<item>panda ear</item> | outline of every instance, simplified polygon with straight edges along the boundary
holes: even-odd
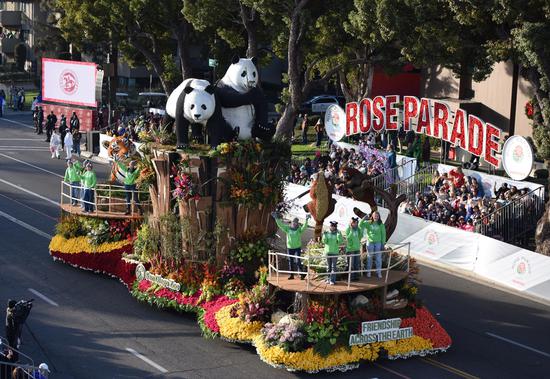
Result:
[[[233,55],[232,60],[231,58],[231,63],[234,64],[238,63],[240,59],[238,55]]]
[[[256,66],[257,66],[257,62],[258,62],[257,58],[255,56],[251,58],[252,63]]]
[[[212,93],[213,95],[215,90],[214,86],[210,85],[209,84],[206,88],[205,86],[205,92],[206,92],[212,95]]]
[[[188,85],[184,88],[184,92],[187,94],[191,93],[193,90],[193,88],[189,85]]]

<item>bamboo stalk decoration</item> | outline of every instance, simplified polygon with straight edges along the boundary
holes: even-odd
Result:
[[[326,218],[334,211],[336,202],[332,195],[332,184],[325,179],[324,171],[319,171],[310,188],[310,197],[313,200],[304,206],[305,211],[311,214],[316,223],[315,228],[315,238],[320,240],[322,233],[323,223]]]

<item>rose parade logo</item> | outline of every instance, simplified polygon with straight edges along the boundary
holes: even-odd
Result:
[[[60,88],[65,94],[70,95],[74,94],[78,88],[78,84],[77,75],[71,70],[66,69],[61,72],[59,79],[59,84]]]
[[[425,235],[424,239],[430,246],[437,245],[438,245],[439,241],[437,233],[433,231],[427,231]]]
[[[512,268],[513,268],[513,272],[518,276],[520,277],[524,277],[525,275],[530,274],[531,270],[529,262],[526,258],[522,257],[521,257],[514,260]]]
[[[512,153],[512,157],[514,161],[519,163],[520,162],[522,161],[524,157],[524,153],[523,149],[521,145],[517,145],[514,149]]]
[[[332,123],[334,126],[338,126],[340,122],[340,116],[338,110],[335,108],[333,108],[331,114],[331,119]]]

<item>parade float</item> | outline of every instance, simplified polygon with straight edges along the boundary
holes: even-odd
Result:
[[[141,202],[147,214],[142,217],[133,210],[130,216],[124,215],[120,191],[113,187],[103,188],[94,213],[82,215],[78,206],[69,206],[63,200],[68,191],[62,191],[62,219],[50,244],[50,254],[54,259],[80,268],[114,276],[127,285],[136,300],[163,309],[195,313],[204,336],[254,346],[261,360],[275,367],[311,373],[356,368],[361,362],[422,356],[447,350],[451,344],[450,337],[418,298],[418,268],[409,255],[408,245],[393,246],[385,252],[382,278],[362,276],[359,281],[350,281],[349,256],[343,255],[338,259],[338,282],[330,287],[324,280],[327,274],[326,261],[316,237],[312,238],[303,252],[304,280],[289,280],[286,251],[275,236],[276,228],[271,212],[285,213],[291,205],[285,201],[284,190],[290,159],[290,147],[286,142],[273,140],[265,127],[253,122],[251,127],[253,138],[221,140],[214,144],[210,138],[214,124],[204,128],[197,144],[187,139],[188,123],[197,138],[196,122],[184,121],[186,110],[173,108],[178,147],[150,142],[143,147],[138,166],[140,171],[139,190],[148,195],[149,202]],[[309,192],[311,201],[305,208],[313,217],[316,235],[320,236],[324,220],[334,211],[331,184],[320,171]],[[358,198],[372,199],[375,190],[391,211],[385,227],[389,238],[397,223],[397,207],[403,199],[395,190],[384,191],[368,187],[367,181],[349,182],[348,191]],[[207,87],[188,88],[184,86],[176,95],[175,107],[186,107],[190,100],[180,99],[200,90],[205,97],[212,95]],[[245,63],[235,60],[232,70]],[[223,101],[223,92],[213,100]],[[199,114],[198,125],[206,126]]]

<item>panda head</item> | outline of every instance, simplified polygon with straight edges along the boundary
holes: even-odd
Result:
[[[206,123],[213,114],[215,110],[214,86],[209,85],[203,89],[199,88],[193,88],[190,83],[185,87],[184,112],[185,118],[191,122],[203,124]]]
[[[247,58],[241,58],[234,56],[230,65],[223,79],[223,82],[240,92],[246,92],[258,85],[258,71],[256,66],[257,60],[255,57],[249,59]]]

